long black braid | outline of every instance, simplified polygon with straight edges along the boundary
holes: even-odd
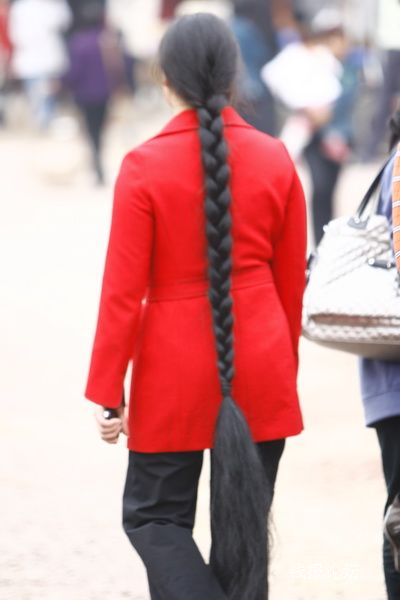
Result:
[[[197,111],[200,125],[199,134],[201,142],[206,194],[205,198],[206,230],[208,245],[209,278],[210,282],[209,298],[212,306],[214,329],[217,347],[220,382],[223,395],[230,392],[233,375],[233,362],[234,358],[232,300],[230,293],[230,279],[232,268],[231,248],[232,249],[230,208],[231,202],[231,195],[229,187],[230,171],[227,160],[228,156],[228,147],[223,134],[224,126],[221,114],[221,110],[226,103],[226,99],[221,96],[213,96]]]
[[[268,533],[267,518],[272,495],[265,476],[265,472],[245,418],[232,396],[232,383],[234,376],[233,302],[231,292],[232,256],[230,170],[228,162],[228,146],[224,136],[223,108],[230,100],[237,71],[238,59],[237,45],[227,26],[213,15],[198,14],[178,20],[165,35],[160,50],[160,64],[169,84],[180,97],[197,110],[205,187],[205,203],[209,288],[217,355],[217,362],[222,400],[217,422],[212,456],[211,513],[212,546],[210,564],[229,600],[267,600]]]

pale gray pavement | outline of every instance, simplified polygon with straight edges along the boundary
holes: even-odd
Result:
[[[77,171],[83,157],[79,141],[63,144],[20,133],[0,135],[1,192],[0,243],[0,357],[1,385],[0,452],[0,600],[148,600],[145,572],[121,528],[121,499],[127,461],[126,438],[116,447],[100,442],[92,415],[94,405],[82,398],[97,310],[98,296],[111,208],[111,186],[103,190],[94,189],[85,175]],[[375,433],[364,428],[358,387],[356,359],[302,343],[300,384],[306,431],[288,443],[278,482],[274,514],[275,537],[271,600],[384,600],[380,561],[380,532],[384,492]],[[126,121],[117,113],[110,133],[108,159],[110,174],[114,175],[123,151],[159,128],[166,114],[142,111],[135,124],[134,114]],[[371,175],[371,167],[352,167],[346,172],[341,190],[342,206],[350,210]],[[205,553],[209,546],[206,471],[200,492],[196,537]]]

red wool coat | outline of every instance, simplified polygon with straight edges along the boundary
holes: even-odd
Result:
[[[130,396],[128,449],[144,452],[189,451],[212,447],[215,424],[221,400],[208,292],[204,202],[204,189],[197,116],[195,110],[187,110],[173,118],[159,134],[131,152],[124,159],[116,185],[111,229],[103,281],[98,321],[85,396],[91,401],[109,407],[119,407],[128,362],[133,358],[133,373]],[[234,397],[246,415],[254,440],[261,441],[296,435],[303,429],[296,387],[298,342],[300,333],[302,298],[305,282],[306,226],[304,196],[296,171],[281,142],[257,131],[242,120],[232,107],[226,107],[223,112],[231,168],[233,260],[232,284],[235,352]]]

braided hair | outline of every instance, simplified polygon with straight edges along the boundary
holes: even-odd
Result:
[[[257,448],[253,441],[245,417],[233,398],[232,387],[234,372],[233,302],[231,291],[232,255],[230,169],[228,162],[228,145],[225,139],[222,110],[232,99],[238,72],[239,52],[235,39],[225,23],[213,15],[201,13],[181,18],[172,25],[163,38],[159,53],[159,62],[168,84],[178,96],[197,111],[204,174],[206,230],[209,286],[209,296],[217,354],[217,363],[221,392],[221,405],[217,421],[212,456],[211,500],[211,521],[212,543],[210,564],[228,600],[267,600],[268,533],[267,518],[272,496]]]

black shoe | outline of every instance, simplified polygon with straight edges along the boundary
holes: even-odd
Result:
[[[400,573],[400,499],[397,495],[392,505],[388,509],[384,521],[384,535],[389,542],[392,549],[394,560],[395,570]]]

